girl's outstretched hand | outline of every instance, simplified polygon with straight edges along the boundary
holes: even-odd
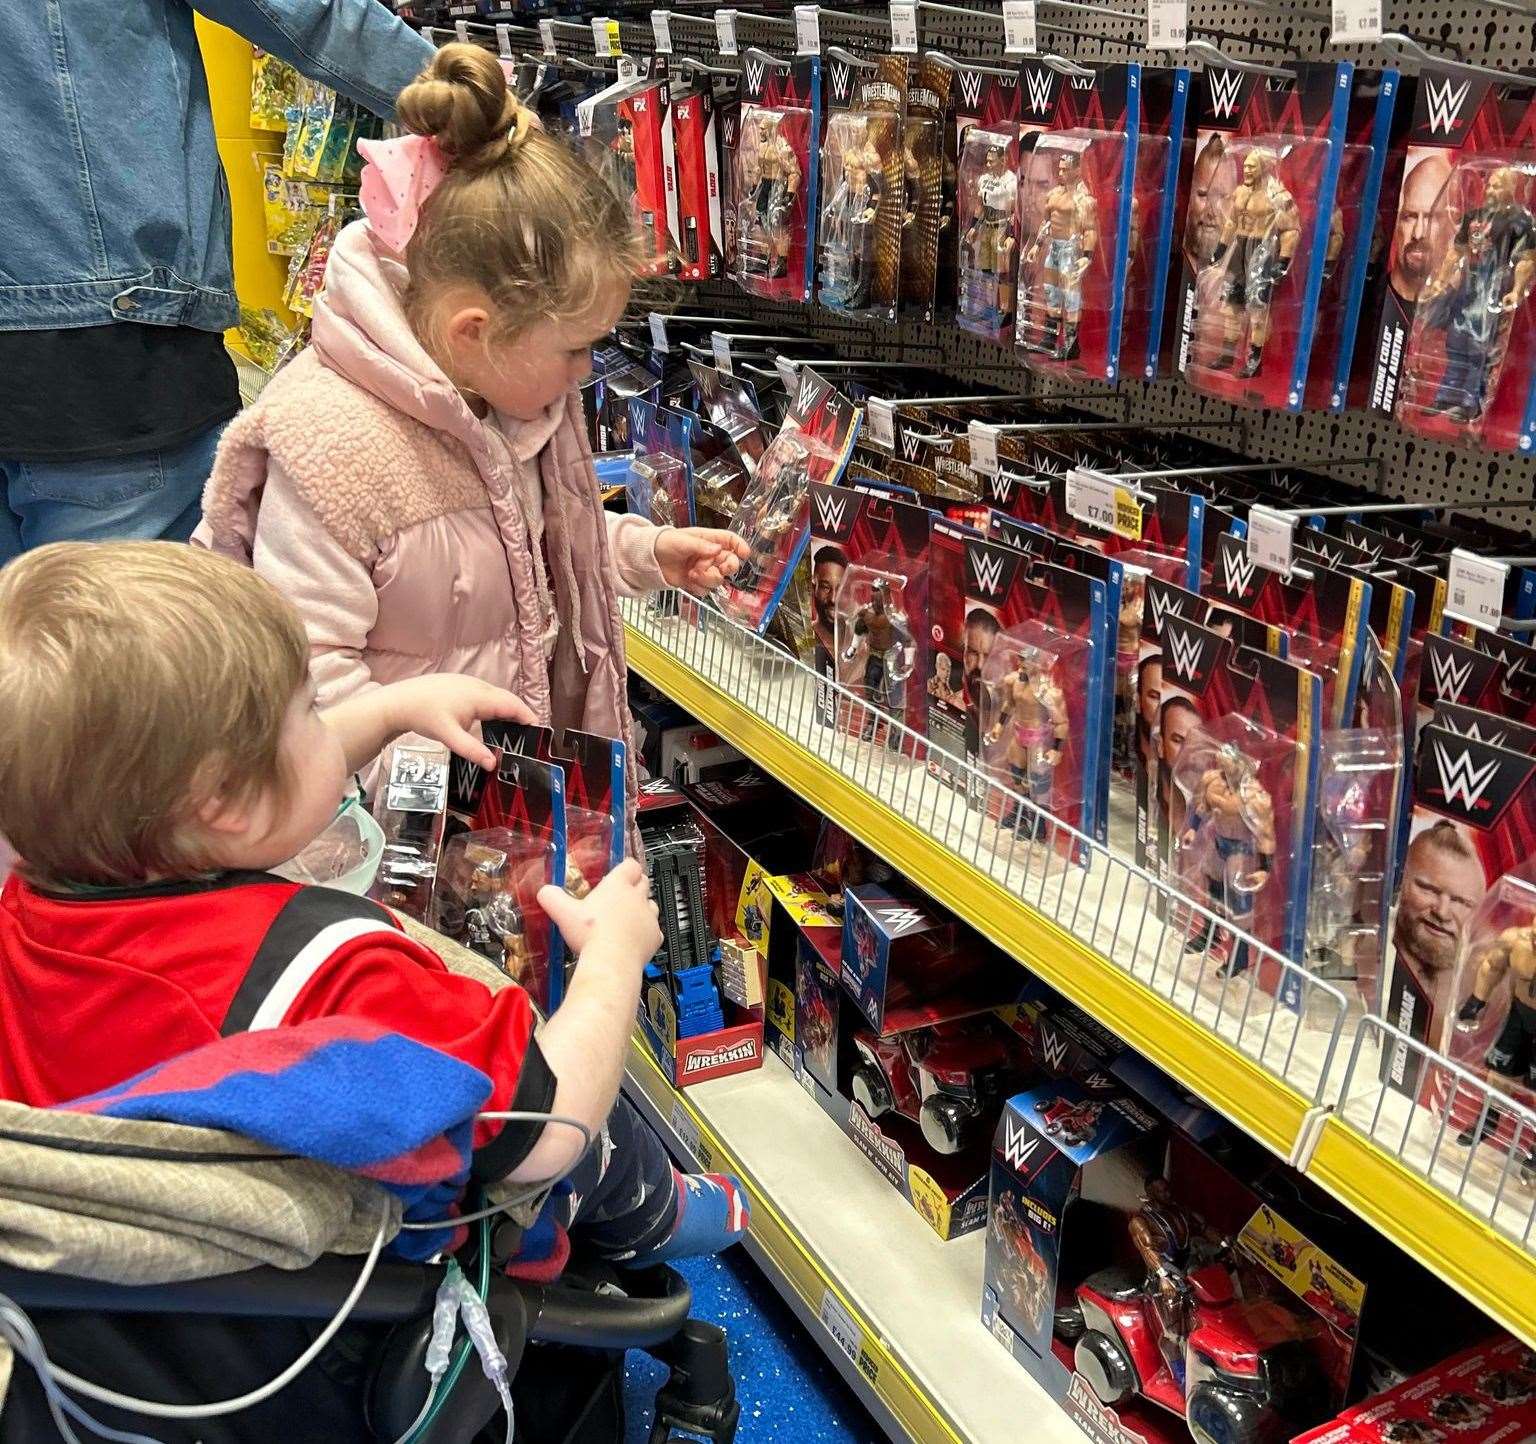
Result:
[[[663,529],[657,537],[655,551],[657,563],[668,585],[702,595],[711,592],[735,572],[750,553],[745,539],[728,530],[691,527]]]

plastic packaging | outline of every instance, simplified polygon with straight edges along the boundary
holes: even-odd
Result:
[[[866,700],[871,708],[901,720],[906,710],[907,685],[917,663],[913,623],[904,604],[908,579],[896,572],[858,565],[849,567],[841,581],[836,604],[836,665],[838,681]],[[860,708],[857,723],[859,735],[872,739],[876,725],[874,716]]]
[[[377,900],[422,922],[428,917],[445,825],[448,794],[450,755],[447,748],[418,737],[399,738],[383,755],[372,811],[382,831],[382,861],[369,894]]]
[[[360,896],[367,896],[383,861],[385,842],[384,830],[374,818],[351,797],[324,832],[293,858],[272,870],[279,875],[304,884],[326,886]]]
[[[873,128],[882,121],[889,127],[890,119],[843,111],[829,118],[822,150],[822,168],[826,180],[818,230],[819,301],[833,310],[861,312],[870,306],[875,264],[876,221],[884,194],[884,163]]]
[[[742,288],[768,299],[797,300],[804,298],[804,259],[807,242],[806,175],[812,116],[809,108],[744,104],[735,166],[738,203],[736,277]]]
[[[967,130],[960,154],[957,202],[959,237],[959,265],[956,321],[964,330],[1005,342],[1013,332],[1018,241],[1018,129],[1009,124],[985,129],[976,125]]]

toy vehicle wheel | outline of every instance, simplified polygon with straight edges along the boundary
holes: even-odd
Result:
[[[1074,1351],[1074,1364],[1101,1403],[1110,1406],[1119,1405],[1137,1392],[1137,1381],[1134,1367],[1118,1340],[1097,1330],[1088,1329],[1078,1338]]]
[[[936,1094],[925,1100],[920,1111],[920,1125],[924,1141],[936,1152],[948,1155],[960,1152],[967,1140],[971,1125],[976,1117],[975,1109],[966,1100],[945,1094]]]
[[[1053,1330],[1055,1337],[1069,1343],[1074,1342],[1082,1336],[1086,1328],[1086,1324],[1081,1305],[1075,1300],[1059,1307],[1053,1313]]]
[[[1271,1415],[1263,1400],[1253,1395],[1237,1392],[1209,1383],[1201,1383],[1191,1392],[1187,1404],[1187,1425],[1196,1444],[1268,1444],[1274,1434],[1271,1424]]]
[[[871,1119],[877,1118],[894,1106],[894,1099],[888,1082],[883,1072],[873,1063],[863,1059],[854,1069],[851,1084],[853,1099]]]

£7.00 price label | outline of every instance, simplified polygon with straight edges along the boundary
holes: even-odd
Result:
[[[1141,506],[1128,488],[1115,482],[1112,478],[1087,468],[1071,468],[1066,478],[1066,506],[1069,516],[1086,524],[1131,540],[1140,540],[1142,533],[1143,515]]]
[[[1249,509],[1247,539],[1249,557],[1261,566],[1289,577],[1292,567],[1292,552],[1295,518],[1259,504],[1252,504]]]
[[[886,450],[894,451],[896,445],[895,430],[895,411],[891,401],[870,396],[866,401],[866,427],[869,441]]]
[[[1457,547],[1451,552],[1449,567],[1447,612],[1482,625],[1498,627],[1502,621],[1504,600],[1509,568],[1507,563],[1478,557]]]
[[[999,471],[998,444],[998,428],[994,425],[972,420],[968,426],[968,437],[971,469],[981,475],[997,475]]]
[[[820,1320],[834,1341],[851,1362],[858,1363],[863,1345],[863,1333],[857,1322],[829,1287],[824,1292],[820,1307]]]
[[[689,1157],[696,1161],[700,1161],[701,1139],[699,1129],[688,1114],[681,1101],[674,1101],[671,1116],[672,1128]]]
[[[1383,8],[1381,0],[1333,0],[1332,11],[1331,44],[1356,44],[1380,41],[1383,33]]]

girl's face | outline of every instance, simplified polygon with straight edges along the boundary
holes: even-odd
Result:
[[[628,288],[615,286],[613,293],[581,317],[540,321],[509,340],[497,340],[493,334],[488,310],[484,306],[464,305],[451,316],[447,329],[450,351],[448,373],[459,389],[479,394],[495,411],[519,421],[534,421],[591,374],[591,346],[613,329],[628,302]]]

